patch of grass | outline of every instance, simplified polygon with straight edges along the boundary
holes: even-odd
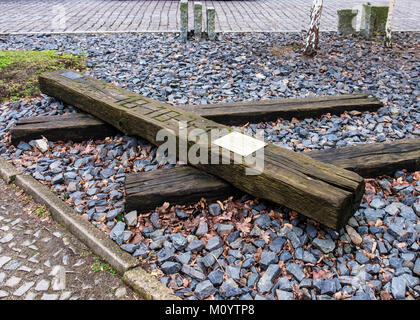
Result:
[[[47,217],[51,215],[49,211],[46,209],[45,205],[43,205],[39,207],[36,210],[36,214],[40,217]]]
[[[117,273],[116,269],[115,269],[108,264],[107,263],[95,262],[91,267],[92,271],[97,272],[103,271],[107,271],[113,276],[115,276]],[[94,259],[95,261],[99,261],[99,258],[95,257]],[[95,259],[96,258],[98,259]]]
[[[38,75],[44,72],[60,69],[75,69],[81,71],[85,69],[85,56],[76,56],[66,53],[60,53],[53,50],[41,51],[34,51],[19,50],[15,51],[0,51],[0,101],[9,100],[16,101],[21,98],[25,98],[37,96],[41,93],[39,89],[38,80]]]

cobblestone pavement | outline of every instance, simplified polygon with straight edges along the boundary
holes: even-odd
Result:
[[[162,0],[135,0],[131,1],[99,0],[0,0],[0,33],[57,32],[106,32],[110,31],[123,32],[175,31],[179,30],[179,24],[178,1]],[[216,10],[216,30],[225,32],[272,31],[300,31],[306,28],[309,22],[308,17],[312,0],[247,0],[245,1],[201,1],[204,7],[213,6]],[[420,30],[420,0],[401,0],[396,2],[394,17],[394,31],[409,31]],[[367,2],[360,0],[329,0],[324,2],[324,10],[322,16],[321,29],[325,31],[335,31],[337,26],[337,17],[336,10],[346,8],[360,8],[362,3]],[[369,0],[373,5],[387,5],[389,0]],[[190,17],[194,15],[190,4]],[[190,19],[191,30],[194,24]],[[360,9],[358,19],[360,23]]]
[[[27,198],[24,193],[12,186],[8,186],[0,179],[0,300],[8,299],[12,300],[23,299],[31,300],[36,299],[44,300],[109,299],[134,299],[135,297],[131,289],[125,286],[119,276],[114,274],[114,270],[108,270],[108,266],[96,257],[79,241],[51,219],[39,205]]]

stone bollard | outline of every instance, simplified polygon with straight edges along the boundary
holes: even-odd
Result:
[[[343,9],[341,10],[337,10],[338,18],[338,32],[345,35],[350,34],[354,34],[356,31],[356,18],[358,13],[358,9]]]
[[[207,35],[209,40],[215,40],[216,35],[215,32],[215,9],[212,7],[208,7],[206,11],[207,27]]]
[[[180,32],[182,41],[186,42],[188,37],[188,0],[181,0],[180,3],[180,28],[181,28]]]
[[[381,34],[385,34],[385,29],[389,6],[372,6],[368,4],[363,4],[362,7],[361,25],[360,30],[363,36],[369,39],[372,35]]]
[[[202,33],[202,6],[201,2],[194,2],[194,34],[197,38],[201,39]]]

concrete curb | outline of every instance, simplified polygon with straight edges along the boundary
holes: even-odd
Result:
[[[139,267],[139,261],[124,251],[114,242],[105,235],[105,233],[97,229],[90,223],[75,212],[72,208],[50,191],[48,187],[42,184],[32,177],[28,175],[20,173],[15,167],[4,159],[0,157],[0,177],[8,183],[13,182],[21,188],[37,202],[46,206],[50,212],[54,220],[62,225],[87,246],[97,255],[107,262],[123,276],[123,281],[139,294],[143,298],[149,300],[181,300],[175,295],[172,290],[165,286],[154,276],[146,272],[143,268]]]
[[[175,295],[171,289],[165,286],[154,276],[148,273],[141,267],[139,267],[126,271],[123,276],[123,281],[141,295],[144,299],[151,300],[180,300],[182,299]]]
[[[1,157],[0,158],[0,177],[8,184],[9,184],[15,180],[16,176],[21,174],[14,166]]]

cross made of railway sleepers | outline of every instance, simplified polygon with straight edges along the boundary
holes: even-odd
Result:
[[[231,133],[231,128],[203,117],[193,112],[169,105],[117,87],[76,72],[61,70],[43,74],[39,78],[40,88],[43,93],[55,97],[88,113],[108,123],[128,135],[139,136],[158,146],[165,142],[158,138],[158,133],[162,130],[173,133],[176,139],[176,149],[185,146],[185,153],[198,144],[207,144],[207,160],[216,158],[220,161],[209,163],[192,161],[187,157],[187,162],[198,169],[225,180],[237,188],[252,195],[286,206],[336,230],[343,226],[359,206],[364,190],[364,179],[356,173],[324,162],[318,161],[306,155],[267,143],[256,156],[253,163],[249,163],[246,154],[235,150],[236,145],[215,145],[210,136],[212,129],[227,133],[224,137]],[[191,141],[187,138],[196,129],[203,131],[208,139],[198,139],[207,142]],[[255,163],[260,161],[264,163],[259,173],[251,175],[247,173],[255,169]],[[185,136],[179,129],[179,123],[185,123]],[[237,133],[244,139],[254,139]],[[232,154],[236,160],[232,162]]]

